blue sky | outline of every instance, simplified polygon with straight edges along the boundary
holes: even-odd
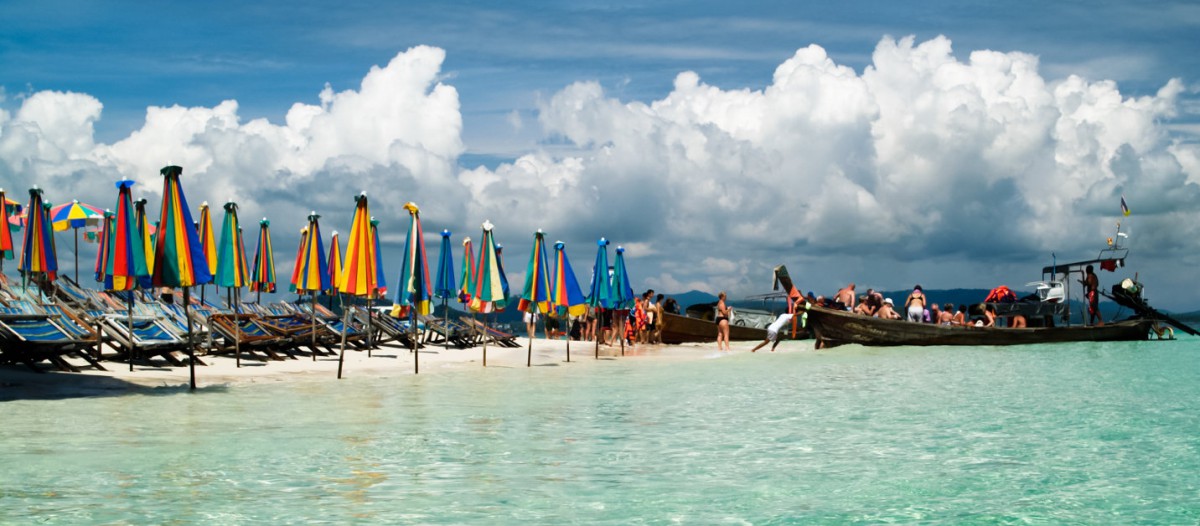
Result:
[[[596,233],[648,248],[640,262],[632,249],[629,257],[644,277],[640,287],[697,287],[755,293],[768,286],[764,269],[781,262],[802,270],[818,292],[851,280],[893,289],[921,280],[932,286],[987,287],[1033,280],[1051,246],[1085,259],[1109,228],[1113,193],[1136,194],[1137,231],[1149,283],[1169,307],[1188,308],[1199,290],[1189,271],[1198,243],[1174,239],[1163,230],[1197,216],[1189,201],[1200,178],[1191,160],[1197,131],[1200,6],[1189,3],[1079,2],[1040,3],[862,2],[831,6],[776,2],[636,2],[508,3],[305,2],[105,3],[51,1],[0,5],[0,83],[10,128],[31,96],[46,91],[86,94],[103,105],[101,116],[89,122],[101,147],[160,130],[147,124],[147,107],[217,108],[223,101],[235,101],[238,126],[261,118],[282,127],[295,103],[320,106],[320,92],[360,91],[367,72],[417,45],[444,49],[444,57],[424,89],[439,84],[454,88],[461,128],[426,149],[432,159],[450,159],[436,176],[388,156],[348,168],[276,169],[345,183],[345,195],[357,192],[362,172],[382,178],[398,162],[428,211],[455,231],[476,231],[481,214],[528,210],[537,217],[511,220],[509,268],[523,268],[526,239],[538,225],[587,247],[574,256],[588,258]],[[989,163],[997,142],[955,157],[923,155],[885,160],[887,102],[872,102],[817,153],[826,167],[818,171],[733,130],[754,117],[733,114],[744,104],[730,99],[780,86],[772,76],[801,50],[816,44],[831,62],[865,79],[885,38],[913,37],[914,49],[942,35],[953,59],[967,65],[979,50],[1036,56],[1036,72],[1049,94],[1073,74],[1082,79],[1081,94],[1107,90],[1125,100],[1161,96],[1170,110],[1150,110],[1133,128],[1145,139],[1099,139],[1103,153],[1075,152],[1059,143],[1063,124],[1043,126],[1048,147],[1019,150],[1045,159],[1020,166],[1052,179],[1085,177],[1088,166],[1061,168],[1063,158],[1104,156],[1095,166],[1115,171],[1114,181],[1055,202],[1030,201],[1030,183],[989,176],[971,183],[971,163]],[[672,107],[682,96],[678,75],[694,71],[702,89],[690,96],[692,111],[703,113],[719,97],[734,108],[680,123],[677,113],[657,113],[649,126],[655,137],[704,136],[705,166],[694,155],[648,163],[648,153],[629,146],[638,137],[600,128]],[[64,179],[78,185],[130,169],[114,154],[78,151],[30,162],[24,155],[0,149],[0,176],[6,189]],[[978,225],[941,219],[935,228],[892,218],[861,233],[852,229],[825,237],[811,231],[830,227],[811,201],[852,196],[863,205],[845,219],[870,226],[871,207],[976,218],[964,203],[1011,202],[1008,214],[1035,213],[1037,224],[1009,223],[1002,212]],[[775,217],[809,210],[797,233],[787,233],[789,222],[754,215],[774,206],[743,195],[721,202],[720,193],[684,196],[677,188],[685,172],[696,171],[695,180],[726,184],[757,168],[772,175],[749,186],[807,196],[777,207]],[[591,215],[525,202],[546,197],[521,186],[520,177],[541,178],[547,173],[571,196],[596,185],[595,200],[625,202],[609,233]],[[906,181],[890,179],[905,163],[938,165],[947,178],[984,194],[946,194],[916,208],[889,189]],[[270,214],[291,214],[323,202],[265,186],[239,194]],[[506,201],[478,196],[468,205],[439,206],[436,195],[471,195],[471,185],[504,180]],[[222,162],[232,154],[213,145],[215,164],[227,170],[227,185],[254,175]],[[1031,232],[1061,220],[1060,229],[1086,228],[1087,241]],[[683,198],[717,200],[711,213],[674,205]],[[853,188],[816,187],[829,177],[847,178]],[[870,236],[898,223],[893,243]],[[975,132],[949,137],[935,151],[963,142]],[[666,139],[661,149],[688,148],[688,139]],[[75,164],[85,159],[101,167],[85,176]],[[777,244],[749,233],[757,229],[779,234]],[[726,154],[740,160],[736,168],[711,161]],[[867,80],[872,97],[879,97],[879,84],[900,80]],[[814,129],[787,123],[780,130],[800,129],[799,142]],[[628,188],[607,193],[604,181],[625,182]],[[603,155],[631,156],[606,166]],[[1159,94],[1173,78],[1183,87]],[[320,158],[344,160],[352,156],[334,152]],[[1064,206],[1071,212],[1067,219],[1051,211]],[[694,229],[715,232],[712,238],[689,233]],[[1177,196],[1149,203],[1152,195]]]

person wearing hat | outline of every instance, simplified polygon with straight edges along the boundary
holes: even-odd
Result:
[[[885,319],[901,319],[901,315],[894,310],[894,301],[890,298],[885,298],[876,316]]]

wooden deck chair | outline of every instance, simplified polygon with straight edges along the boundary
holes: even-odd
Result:
[[[419,316],[425,328],[424,335],[424,342],[429,345],[439,345],[447,343],[457,348],[469,348],[475,346],[475,334],[466,327],[453,322],[447,323],[447,320],[427,315]]]
[[[260,352],[270,360],[282,361],[286,359],[280,352],[285,352],[294,347],[294,343],[290,337],[276,333],[263,325],[251,314],[219,313],[208,315],[208,322],[213,335],[221,337],[222,345],[210,347],[209,353],[233,353],[240,346],[242,352],[254,356],[253,352]],[[210,342],[216,342],[215,338],[210,338]]]
[[[375,331],[372,340],[376,345],[389,345],[411,349],[414,343],[413,334],[409,329],[407,320],[401,320],[386,314],[377,314],[368,316],[368,312],[364,308],[353,307],[352,314],[354,320],[359,324],[365,326],[369,323],[371,329]],[[416,347],[421,348],[418,337]]]
[[[463,316],[460,321],[470,327],[482,338],[487,338],[487,341],[503,347],[518,348],[522,346],[516,342],[516,336],[499,330],[484,324],[484,322]]]

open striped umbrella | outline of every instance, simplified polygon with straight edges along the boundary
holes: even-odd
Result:
[[[123,180],[116,183],[118,194],[115,215],[110,225],[106,220],[105,228],[107,232],[102,249],[105,254],[103,275],[104,289],[110,291],[131,291],[151,275],[145,259],[144,239],[140,235],[135,223],[136,215],[131,194],[132,181]],[[134,351],[133,338],[133,317],[134,295],[130,294],[128,304],[128,328],[130,336],[130,346],[128,355],[130,371],[133,370]]]
[[[251,290],[256,292],[256,303],[261,303],[261,294],[264,291],[272,294],[276,289],[276,276],[272,242],[270,232],[270,222],[266,217],[259,222],[260,229],[250,283]]]
[[[503,290],[503,285],[506,280],[499,265],[494,238],[494,225],[486,220],[482,225],[482,233],[483,237],[474,275],[474,281],[469,308],[474,312],[487,313],[502,311],[506,305],[507,298]],[[486,360],[487,338],[485,336],[483,347],[483,365],[486,366]],[[484,320],[485,333],[487,329],[487,316]]]
[[[99,243],[94,270],[94,277],[97,282],[104,282],[105,278],[105,271],[107,267],[107,261],[110,256],[110,252],[108,249],[108,239],[115,227],[116,214],[110,210],[105,210],[105,215],[98,241]],[[144,250],[143,252],[143,262],[144,260]],[[140,241],[140,236],[137,237]]]
[[[10,227],[9,229],[10,214],[14,213],[19,214],[21,208],[20,204],[7,198],[3,189],[0,189],[0,203],[4,203],[0,208],[0,271],[2,271],[2,261],[5,259],[11,260],[14,258],[15,248]]]
[[[628,310],[633,307],[635,298],[626,269],[624,257],[625,249],[621,246],[616,247],[616,255],[614,265],[613,284],[614,298],[614,309],[621,310]],[[622,356],[624,353],[624,333],[627,316],[622,316],[621,341],[621,348]]]
[[[293,272],[290,281],[289,288],[289,292],[297,292],[297,286],[302,272],[302,268],[301,264],[306,251],[308,240],[308,228],[306,225],[300,232],[299,243],[296,256],[294,260]]]
[[[547,255],[545,248],[544,232],[539,228],[534,235],[534,242],[527,267],[523,291],[517,306],[518,310],[533,315],[549,313],[551,296],[550,279],[550,272]],[[536,328],[536,321],[534,321],[534,331],[530,331],[527,353],[527,366],[531,366],[532,342]]]
[[[396,288],[395,304],[400,307],[400,317],[407,313],[410,322],[412,350],[414,357],[414,374],[419,373],[419,354],[416,348],[417,315],[429,315],[431,307],[431,289],[423,231],[420,219],[418,205],[409,201],[402,207],[410,213],[410,226],[405,245],[404,258]]]
[[[51,224],[48,217],[48,211],[43,203],[42,195],[43,191],[35,186],[30,191],[30,202],[27,208],[29,217],[24,236],[22,258],[20,264],[20,269],[23,273],[26,281],[34,274],[40,274],[49,282],[53,282],[57,277],[58,266],[54,244]]]
[[[144,258],[152,276],[155,270],[155,262],[156,240],[155,236],[157,229],[155,226],[150,224],[146,210],[147,200],[143,198],[134,202],[135,208],[135,221],[138,234],[143,240],[142,245],[145,251]],[[143,288],[149,288],[152,280],[145,280],[142,284]]]
[[[596,331],[593,335],[596,341],[595,355],[598,360],[598,350],[601,339],[600,329],[603,325],[601,317],[609,315],[608,310],[612,308],[613,302],[612,288],[608,273],[608,267],[607,248],[610,243],[607,239],[602,238],[597,241],[598,249],[592,272],[590,290],[586,300],[587,305],[591,306],[595,313]]]
[[[51,209],[50,218],[54,231],[74,230],[75,272],[75,282],[78,283],[78,229],[83,227],[100,225],[104,214],[103,210],[91,205],[81,203],[76,199],[69,203],[56,206]]]
[[[356,205],[344,260],[343,271],[338,288],[339,292],[353,296],[365,296],[369,299],[378,290],[376,265],[377,259],[374,253],[375,245],[373,239],[367,195],[363,192],[355,197]],[[347,334],[346,329],[350,322],[350,309],[346,307],[339,363],[338,378],[341,379]]]
[[[211,217],[210,208],[208,203],[205,201],[199,206],[199,220],[196,225],[200,246],[203,253],[205,262],[210,273],[215,274],[217,267],[217,258],[218,252]],[[205,288],[202,284],[201,289],[201,301],[204,301]]]
[[[552,279],[551,293],[553,314],[565,320],[566,324],[565,338],[567,342],[567,361],[570,361],[569,347],[570,343],[570,320],[586,314],[587,304],[565,251],[565,243],[558,241],[554,244],[555,254],[555,264]]]
[[[199,238],[180,183],[181,167],[168,165],[160,170],[164,178],[163,201],[153,260],[151,268],[153,286],[183,288],[183,303],[185,317],[188,321],[188,346],[191,389],[195,389],[194,352],[192,341],[192,327],[189,313],[190,287],[211,282],[213,278],[204,259],[204,255],[199,244]],[[141,234],[148,235],[149,229],[145,228]]]
[[[319,227],[319,215],[312,211],[308,217],[308,225],[303,234],[301,245],[302,250],[294,267],[299,271],[295,281],[295,291],[301,294],[309,292],[313,309],[311,317],[312,326],[310,331],[312,338],[313,361],[316,361],[317,352],[316,337],[316,313],[315,306],[317,293],[331,289],[331,279],[325,259],[323,243]]]
[[[215,278],[216,284],[231,290],[233,294],[233,301],[231,307],[235,317],[235,350],[237,367],[240,367],[240,333],[241,313],[240,290],[250,283],[246,261],[246,253],[241,233],[240,223],[237,212],[238,205],[231,201],[224,205],[225,213],[221,229],[220,242],[218,246],[217,270]]]
[[[337,295],[337,287],[340,282],[342,273],[342,258],[339,238],[339,234],[336,230],[332,232],[327,265],[330,285],[324,291],[331,297],[330,302],[332,309],[332,296]]]
[[[442,230],[441,235],[441,250],[439,256],[438,271],[433,295],[441,299],[447,326],[448,326],[449,310],[447,304],[449,298],[454,297],[456,293],[452,251],[450,238],[452,233],[448,230]],[[444,342],[447,350],[449,346],[449,338],[445,338]]]

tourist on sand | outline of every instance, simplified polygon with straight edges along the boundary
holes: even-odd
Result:
[[[924,321],[925,315],[926,298],[920,285],[916,285],[914,289],[906,299],[905,306],[908,321],[920,323]]]
[[[527,337],[533,340],[536,336],[536,325],[539,317],[538,313],[531,310],[524,313],[523,318],[527,331]]]
[[[656,301],[654,304],[656,308],[654,329],[651,336],[651,343],[659,344],[662,343],[661,336],[665,319],[663,315],[665,310],[663,293],[656,296]]]
[[[1099,294],[1099,281],[1092,265],[1087,265],[1085,278],[1082,282],[1085,288],[1085,293],[1088,304],[1088,309],[1089,325],[1102,326],[1104,321],[1098,310]]]
[[[855,283],[849,283],[847,287],[840,289],[835,295],[832,300],[835,309],[839,309],[849,311],[853,311],[856,303],[855,288],[856,287]]]
[[[767,338],[762,342],[753,348],[751,352],[754,352],[771,342],[771,352],[774,352],[780,340],[779,334],[783,327],[793,319],[793,313],[783,313],[777,317],[775,321],[768,326],[767,331]]]
[[[894,301],[890,298],[883,299],[883,304],[878,312],[877,317],[885,319],[891,319],[896,320],[901,319],[901,315],[894,310]]]
[[[729,318],[732,310],[726,305],[726,295],[723,291],[718,294],[718,302],[716,308],[715,322],[717,326],[717,338],[718,350],[730,350],[729,343]]]

